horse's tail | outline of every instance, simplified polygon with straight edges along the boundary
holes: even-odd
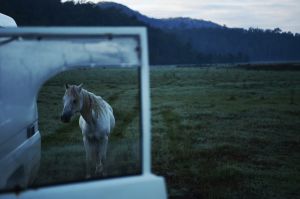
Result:
[[[115,119],[113,113],[110,118],[110,123],[111,129],[112,131],[115,126]]]
[[[113,113],[113,109],[108,102],[107,102],[103,99],[101,97],[102,102],[104,103],[105,109],[109,116],[110,124],[110,131],[112,131],[115,126],[115,118]]]
[[[96,115],[97,117],[103,114],[109,117],[110,126],[110,130],[109,134],[112,131],[115,126],[115,120],[112,107],[101,97],[100,96],[96,96],[93,94],[94,95],[93,97],[95,102],[94,103],[94,110],[96,113]]]
[[[111,106],[107,103],[108,107],[112,114],[113,114],[113,110]]]
[[[109,108],[110,122],[110,129],[112,130],[115,126],[115,117],[114,116],[112,107],[107,103],[107,107]]]

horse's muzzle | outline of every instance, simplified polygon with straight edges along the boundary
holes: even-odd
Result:
[[[65,114],[61,115],[61,121],[65,123],[66,123],[70,122],[71,118],[71,116],[67,115],[63,115]]]

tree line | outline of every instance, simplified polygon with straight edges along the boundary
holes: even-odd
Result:
[[[273,30],[266,30],[255,28],[249,28],[248,30],[240,28],[227,28],[225,27],[217,29],[194,29],[193,31],[182,29],[171,30],[175,34],[186,42],[190,42],[193,48],[198,52],[204,52],[215,54],[227,53],[237,55],[247,55],[249,61],[300,61],[300,34],[294,34],[290,32],[282,32],[278,27]]]

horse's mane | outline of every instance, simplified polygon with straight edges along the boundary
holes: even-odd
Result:
[[[97,117],[103,113],[104,109],[105,108],[100,106],[103,105],[105,106],[102,101],[102,98],[100,96],[96,96],[95,94],[88,91],[84,89],[82,89],[83,95],[84,100],[89,102],[90,104],[91,109],[94,110],[95,113]]]

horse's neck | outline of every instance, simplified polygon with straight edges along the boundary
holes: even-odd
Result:
[[[87,90],[82,90],[82,95],[83,95],[82,97],[83,103],[80,113],[86,122],[90,124],[93,122],[92,107],[92,100],[90,95]]]

